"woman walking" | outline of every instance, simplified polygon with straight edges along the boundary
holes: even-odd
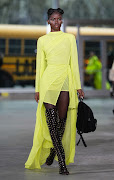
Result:
[[[37,44],[36,72],[35,96],[35,100],[38,102],[38,106],[36,114],[36,122],[33,141],[33,145],[30,154],[26,163],[25,164],[25,168],[32,169],[36,168],[40,169],[43,164],[51,165],[54,159],[58,161],[60,174],[68,175],[69,173],[66,166],[67,165],[74,162],[75,151],[76,131],[76,121],[78,101],[77,93],[78,91],[79,97],[84,97],[84,94],[81,88],[79,71],[78,62],[77,50],[75,36],[71,34],[62,32],[60,29],[62,22],[62,17],[64,12],[61,8],[55,9],[50,8],[47,13],[48,17],[47,23],[51,25],[51,32],[39,38]]]

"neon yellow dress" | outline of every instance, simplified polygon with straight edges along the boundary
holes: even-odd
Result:
[[[78,102],[77,93],[77,89],[81,89],[78,61],[77,49],[75,37],[73,34],[65,33],[61,31],[51,32],[39,38],[37,42],[36,70],[36,77],[35,92],[39,92],[39,101],[36,114],[36,122],[33,140],[33,145],[30,153],[28,159],[25,164],[25,168],[32,169],[36,168],[41,169],[41,165],[42,165],[46,162],[46,158],[50,155],[50,149],[53,145],[46,121],[45,111],[45,107],[43,101],[51,104],[56,105],[57,100],[61,91],[69,91],[69,100],[70,100],[68,109],[67,114],[67,119],[66,123],[65,130],[62,141],[65,152],[65,159],[67,165],[74,162],[75,151],[76,133],[76,126],[77,110]],[[57,154],[54,160],[58,161]]]

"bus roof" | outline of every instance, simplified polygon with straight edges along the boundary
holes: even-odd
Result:
[[[15,25],[1,24],[0,27],[0,37],[4,37],[7,38],[5,37],[20,38],[29,38],[36,39],[40,37],[41,36],[46,34],[46,24],[45,26],[37,25]],[[114,36],[114,28],[95,27],[80,27],[80,35],[89,36],[91,35],[96,36]],[[77,27],[71,26],[67,26],[66,28],[66,32],[69,33],[71,33],[75,35],[76,37],[77,33]]]

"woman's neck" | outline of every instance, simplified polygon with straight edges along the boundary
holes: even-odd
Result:
[[[60,27],[58,30],[51,29],[51,32],[55,32],[60,31]]]

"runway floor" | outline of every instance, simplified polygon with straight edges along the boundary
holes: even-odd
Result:
[[[43,165],[41,170],[29,170],[24,168],[24,164],[28,156],[31,149],[35,123],[35,116],[36,112],[37,104],[34,100],[24,100],[26,101],[18,100],[0,100],[0,180],[4,179],[5,180],[14,180],[12,179],[21,180],[35,180],[42,179],[42,180],[46,179],[73,180],[114,180],[114,116],[112,111],[114,104],[114,99],[89,99],[85,101],[93,110],[95,117],[98,121],[98,125],[96,131],[92,133],[84,134],[84,137],[87,144],[86,149],[81,142],[79,146],[76,147],[75,163],[67,166],[70,173],[70,175],[68,176],[59,175],[58,170],[58,165],[55,160],[53,165],[49,167],[45,165]],[[77,142],[79,137],[77,134]]]

